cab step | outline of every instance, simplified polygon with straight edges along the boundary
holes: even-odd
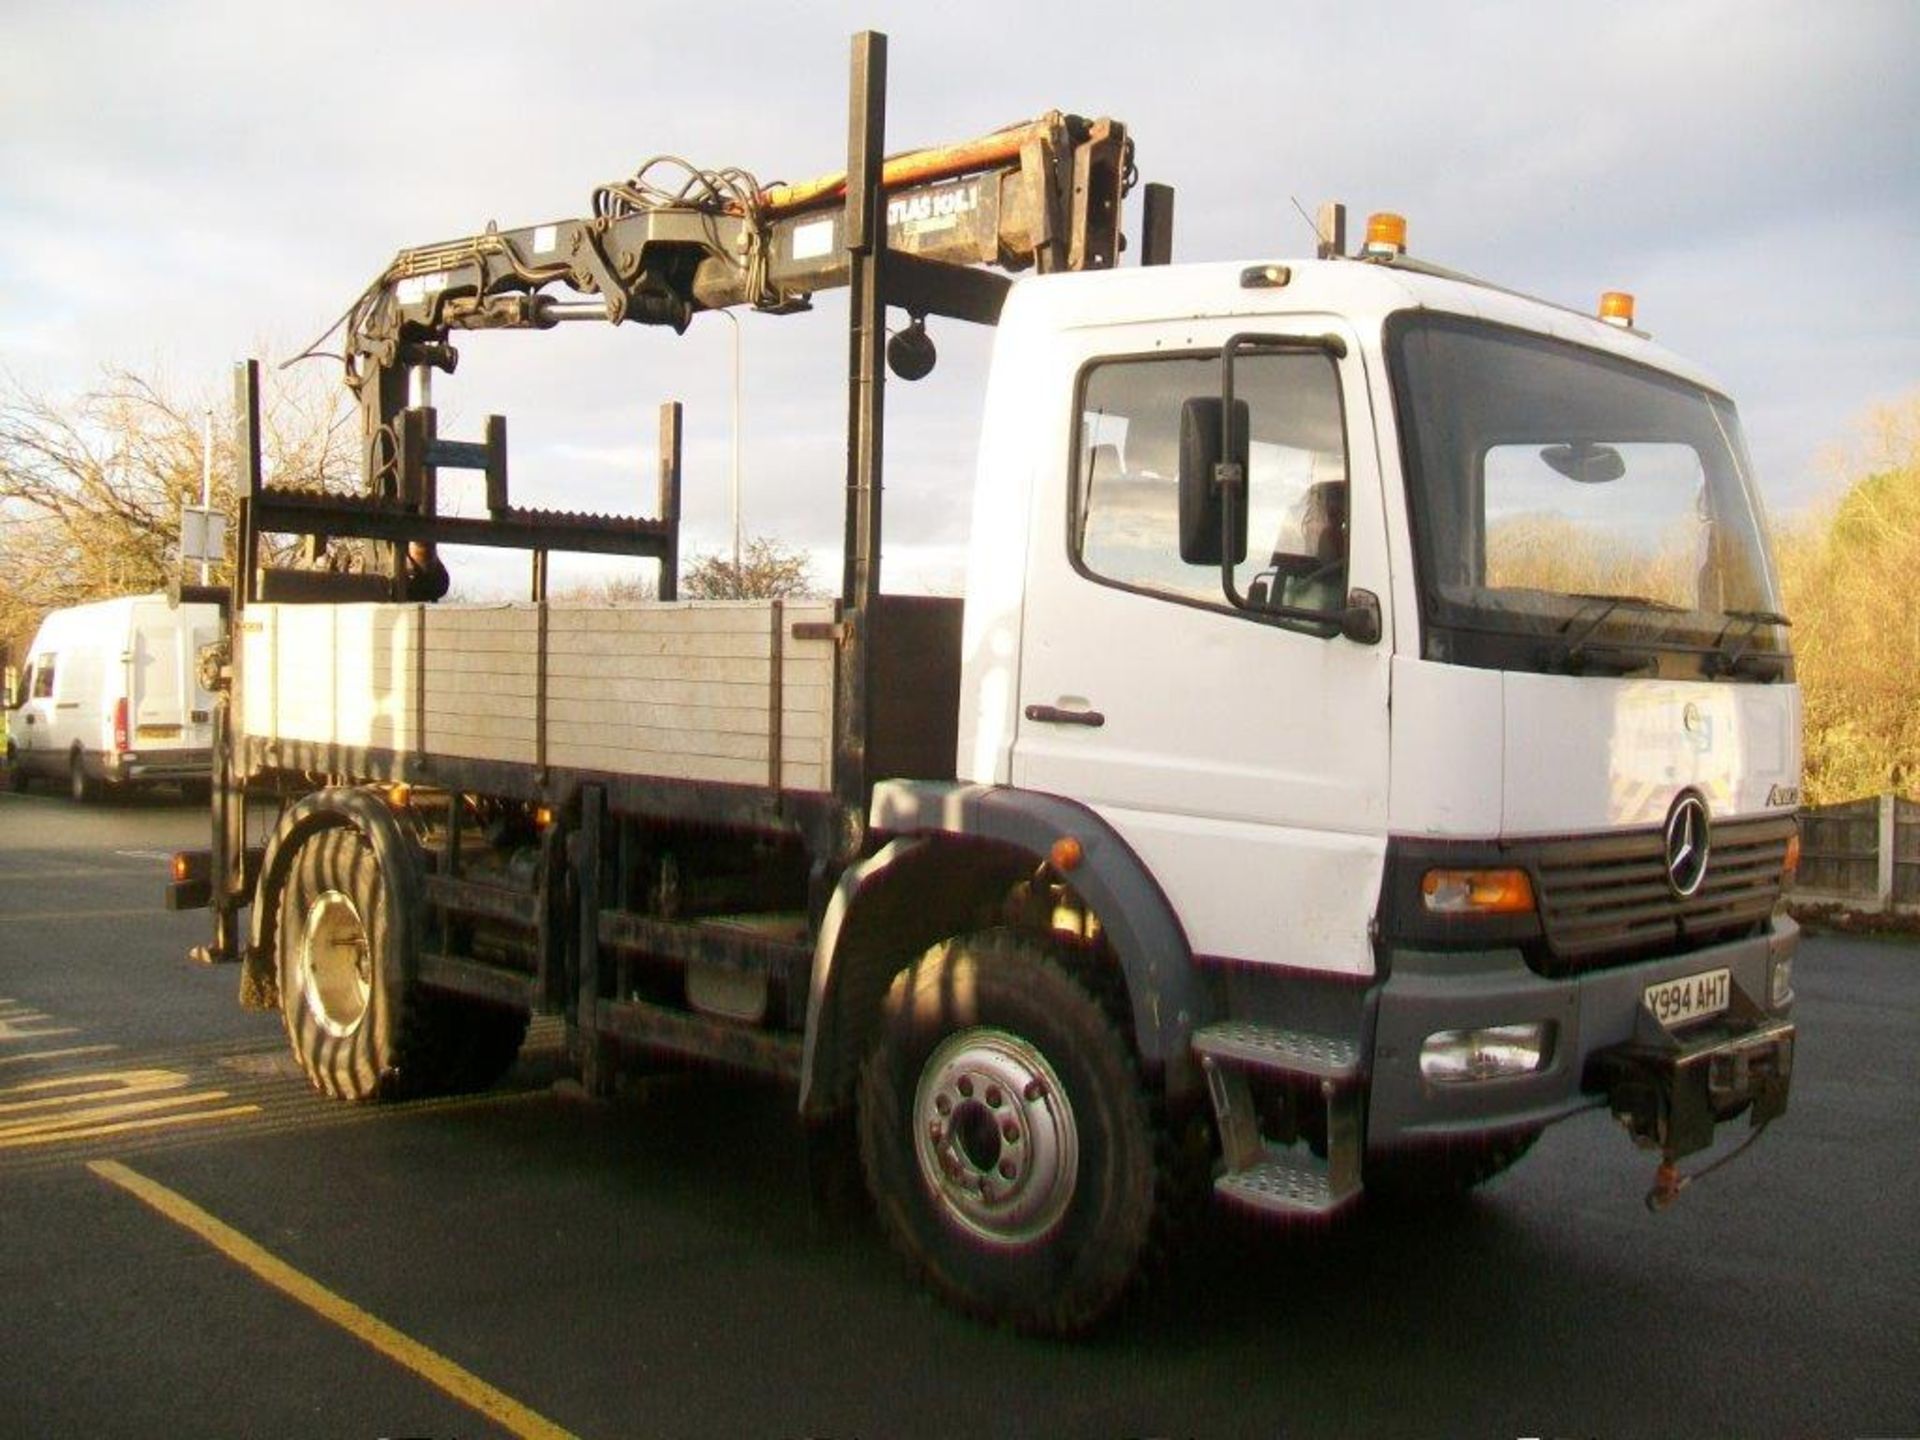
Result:
[[[1202,1057],[1243,1065],[1258,1070],[1337,1081],[1356,1079],[1360,1071],[1359,1044],[1347,1038],[1264,1025],[1247,1021],[1225,1021],[1195,1030],[1191,1044]]]
[[[1211,1024],[1195,1031],[1192,1042],[1208,1083],[1226,1167],[1215,1183],[1216,1193],[1233,1203],[1278,1217],[1327,1216],[1343,1208],[1361,1192],[1363,1088],[1361,1047],[1355,1039],[1236,1020]],[[1307,1083],[1319,1093],[1326,1112],[1326,1157],[1324,1161],[1304,1144],[1276,1144],[1263,1134],[1250,1080],[1255,1077]]]
[[[1361,1193],[1357,1177],[1336,1188],[1330,1170],[1307,1151],[1267,1146],[1261,1158],[1248,1168],[1221,1176],[1216,1183],[1216,1192],[1228,1200],[1268,1214],[1306,1216],[1332,1215]]]

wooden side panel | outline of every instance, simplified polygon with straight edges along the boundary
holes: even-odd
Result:
[[[427,640],[422,687],[424,746],[426,753],[537,764],[538,610],[534,605],[424,606]]]
[[[243,623],[242,711],[246,733],[335,744],[534,764],[544,764],[628,774],[761,785],[770,783],[777,728],[782,788],[822,792],[830,787],[835,646],[831,640],[795,640],[794,625],[830,623],[833,608],[825,603],[787,604],[777,613],[764,602],[686,602],[605,607],[549,606],[544,634],[536,605],[254,605]],[[777,727],[773,711],[776,673],[781,701]]]

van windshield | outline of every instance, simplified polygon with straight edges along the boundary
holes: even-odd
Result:
[[[1388,341],[1419,571],[1425,656],[1430,659],[1501,669],[1777,679],[1788,673],[1785,632],[1759,502],[1736,413],[1726,398],[1680,378],[1569,343],[1454,316],[1419,311],[1389,323]]]

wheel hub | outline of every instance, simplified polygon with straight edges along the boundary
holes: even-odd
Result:
[[[1054,1070],[1043,1054],[1022,1038],[1001,1030],[977,1028],[951,1035],[938,1046],[923,1069],[914,1100],[916,1153],[923,1178],[946,1215],[981,1240],[998,1247],[1022,1246],[1046,1234],[1063,1216],[1074,1192],[1078,1165],[1078,1136],[1071,1106]]]
[[[372,972],[370,945],[358,910],[351,898],[335,889],[318,895],[307,912],[300,953],[300,979],[308,1009],[326,1032],[341,1039],[353,1035],[364,1020],[371,996]]]

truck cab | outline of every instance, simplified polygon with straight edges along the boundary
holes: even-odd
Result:
[[[1376,1153],[1521,1135],[1603,1100],[1628,1048],[1740,1011],[1778,1019],[1790,1008],[1794,924],[1778,911],[1794,845],[1800,708],[1756,491],[1734,407],[1704,374],[1635,331],[1393,257],[1187,266],[1034,279],[1017,287],[1002,318],[983,437],[967,603],[958,774],[972,784],[1068,797],[1089,809],[1166,896],[1221,1024],[1332,1035],[1355,1052],[1366,1149]],[[1193,474],[1197,438],[1219,457],[1223,394],[1237,411],[1238,516],[1220,517],[1218,473]],[[1625,1115],[1651,1141],[1664,1121]]]

